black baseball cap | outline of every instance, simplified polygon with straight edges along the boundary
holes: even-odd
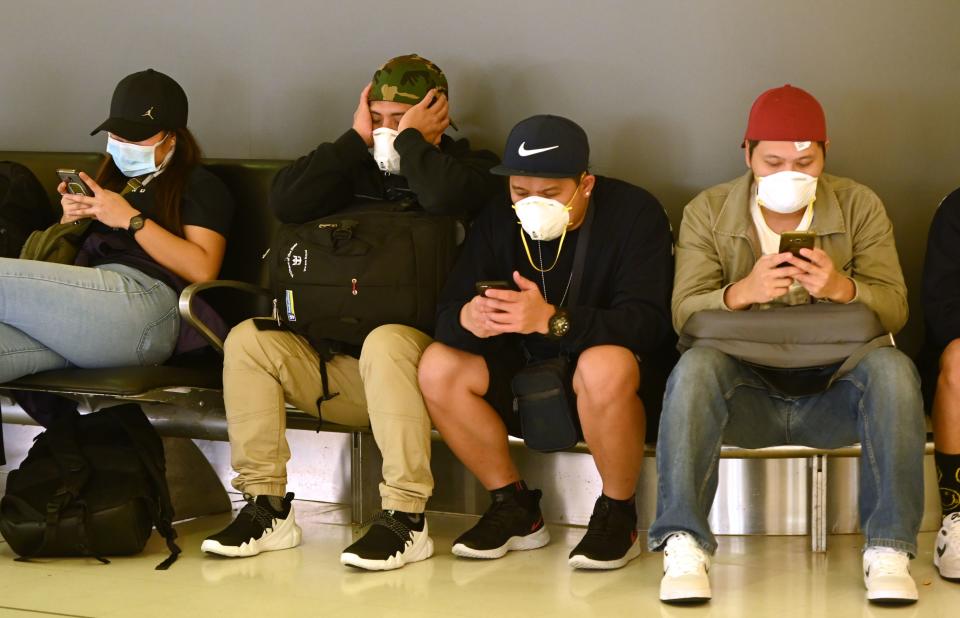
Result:
[[[151,68],[127,76],[120,81],[114,91],[111,102],[109,118],[92,131],[91,136],[103,130],[110,132],[130,141],[142,141],[161,131],[187,127],[188,105],[186,94],[180,85],[170,77]]]
[[[491,169],[491,173],[506,176],[527,176],[551,178],[577,177],[588,168],[589,156],[589,147],[587,135],[581,127],[569,119],[552,115],[536,115],[519,122],[511,131],[507,139],[502,164]]]

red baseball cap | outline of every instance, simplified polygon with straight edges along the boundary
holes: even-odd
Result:
[[[820,104],[808,91],[788,85],[764,91],[754,102],[749,115],[747,128],[741,148],[748,140],[789,141],[814,141],[818,142],[827,140],[825,114]]]

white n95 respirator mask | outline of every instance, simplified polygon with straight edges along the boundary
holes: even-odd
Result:
[[[779,214],[789,214],[797,211],[812,203],[815,199],[818,178],[801,172],[789,171],[781,171],[767,176],[758,178],[757,204]]]
[[[394,142],[399,132],[393,129],[383,127],[377,129],[372,132],[373,144],[373,150],[372,155],[381,171],[392,174],[399,174],[400,170],[400,156],[394,148]]]

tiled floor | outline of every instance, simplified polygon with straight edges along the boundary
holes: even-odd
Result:
[[[431,515],[429,521],[438,552],[434,558],[393,572],[369,573],[341,567],[337,556],[353,535],[344,506],[297,502],[298,520],[304,529],[304,544],[295,549],[238,560],[212,558],[198,552],[201,539],[229,522],[231,515],[214,516],[178,525],[184,556],[166,573],[152,569],[165,555],[162,540],[153,537],[145,553],[135,557],[114,559],[110,566],[79,558],[26,563],[13,562],[10,548],[0,543],[0,616],[33,617],[46,615],[180,618],[194,616],[335,616],[339,618],[377,616],[401,618],[477,616],[488,618],[554,616],[663,616],[687,618],[731,616],[832,616],[960,617],[960,585],[940,580],[931,564],[932,533],[921,535],[922,556],[912,564],[921,592],[921,602],[908,608],[875,608],[864,602],[859,563],[859,536],[832,536],[828,555],[811,555],[806,537],[724,537],[712,573],[715,600],[699,608],[667,607],[657,601],[661,556],[648,553],[617,572],[572,572],[566,565],[566,554],[582,533],[582,529],[552,526],[553,543],[541,550],[509,554],[505,559],[487,562],[456,559],[448,552],[453,538],[474,520],[468,517]]]

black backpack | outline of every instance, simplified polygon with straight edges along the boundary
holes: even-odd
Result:
[[[50,203],[46,192],[31,171],[21,164],[7,161],[0,161],[0,257],[17,258],[24,243],[31,232],[49,227],[55,220],[55,213]]]
[[[171,555],[155,568],[166,569],[175,561],[180,551],[175,542],[176,534],[172,526],[173,512],[165,476],[165,461],[162,441],[138,405],[126,404],[85,415],[71,414],[61,416],[43,433],[38,436],[20,467],[9,474],[5,494],[0,502],[0,531],[20,560],[35,557],[90,556],[107,563],[103,556],[136,554],[142,551],[155,525],[165,538]]]
[[[455,259],[462,226],[456,217],[428,214],[411,201],[383,202],[359,205],[309,223],[281,225],[272,246],[270,266],[276,316],[280,324],[305,337],[321,352],[331,341],[360,347],[369,332],[383,324],[404,324],[430,334],[433,330],[438,296]]]

